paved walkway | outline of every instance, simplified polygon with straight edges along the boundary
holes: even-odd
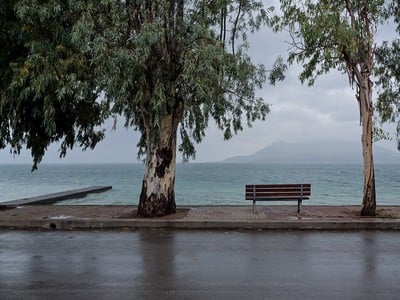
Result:
[[[378,206],[376,217],[363,217],[359,216],[360,206],[303,206],[302,212],[298,214],[294,205],[258,205],[256,214],[252,214],[252,206],[201,206],[179,207],[176,214],[164,217],[148,219],[136,217],[136,206],[102,206],[92,205],[88,206],[38,205],[31,205],[8,209],[0,208],[0,228],[29,229],[60,229],[64,230],[93,229],[123,229],[156,228],[207,229],[287,229],[356,230],[369,229],[392,230],[400,230],[400,206]]]
[[[329,232],[311,231],[205,230],[160,230],[145,229],[130,231],[32,231],[0,230],[0,300],[31,300],[46,299],[69,300],[89,299],[148,300],[205,300],[279,299],[292,300],[304,299],[308,300],[367,299],[398,300],[400,292],[399,277],[400,271],[399,232],[387,231],[333,231]]]

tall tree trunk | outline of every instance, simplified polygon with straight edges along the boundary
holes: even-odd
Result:
[[[150,132],[150,128],[146,128],[148,138],[146,162],[146,169],[142,185],[138,209],[138,215],[144,217],[157,217],[175,213],[176,209],[174,187],[175,179],[176,157],[176,149],[177,129],[181,113],[177,112],[176,114],[167,115],[162,118],[159,132],[159,136],[156,140],[149,138]]]
[[[373,127],[372,120],[373,113],[372,94],[372,84],[366,71],[365,73],[364,71],[362,81],[360,83],[358,99],[360,102],[360,109],[362,128],[362,146],[364,170],[364,192],[361,213],[362,216],[374,216],[376,212],[376,204],[375,181],[374,169],[373,154],[372,127]]]

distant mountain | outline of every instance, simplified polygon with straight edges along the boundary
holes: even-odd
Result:
[[[226,159],[224,162],[237,163],[347,163],[362,163],[362,152],[361,143],[352,143],[329,141],[324,142],[294,143],[281,142],[273,144],[253,154],[246,156],[239,156]],[[400,164],[400,152],[394,151],[374,145],[374,163],[381,163]]]

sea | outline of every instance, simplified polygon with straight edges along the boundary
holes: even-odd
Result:
[[[311,183],[312,187],[311,200],[306,204],[321,205],[361,205],[363,190],[363,169],[361,164],[244,164],[230,163],[191,163],[177,163],[175,190],[175,198],[178,206],[195,205],[247,205],[252,204],[244,199],[244,190],[245,184],[254,183]],[[112,189],[106,192],[89,195],[83,198],[62,201],[57,203],[63,205],[134,205],[138,203],[144,171],[144,164],[46,164],[40,165],[37,171],[31,172],[31,165],[17,164],[8,164],[0,165],[0,202],[8,201],[91,186],[111,185]],[[400,205],[400,165],[379,164],[375,166],[377,205]]]

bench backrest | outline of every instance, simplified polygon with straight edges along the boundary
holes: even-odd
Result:
[[[311,194],[311,184],[247,184],[245,190],[245,196],[247,200],[251,200],[256,197],[263,198],[261,197],[272,198],[282,198],[286,197],[290,198],[303,197],[309,197]]]

